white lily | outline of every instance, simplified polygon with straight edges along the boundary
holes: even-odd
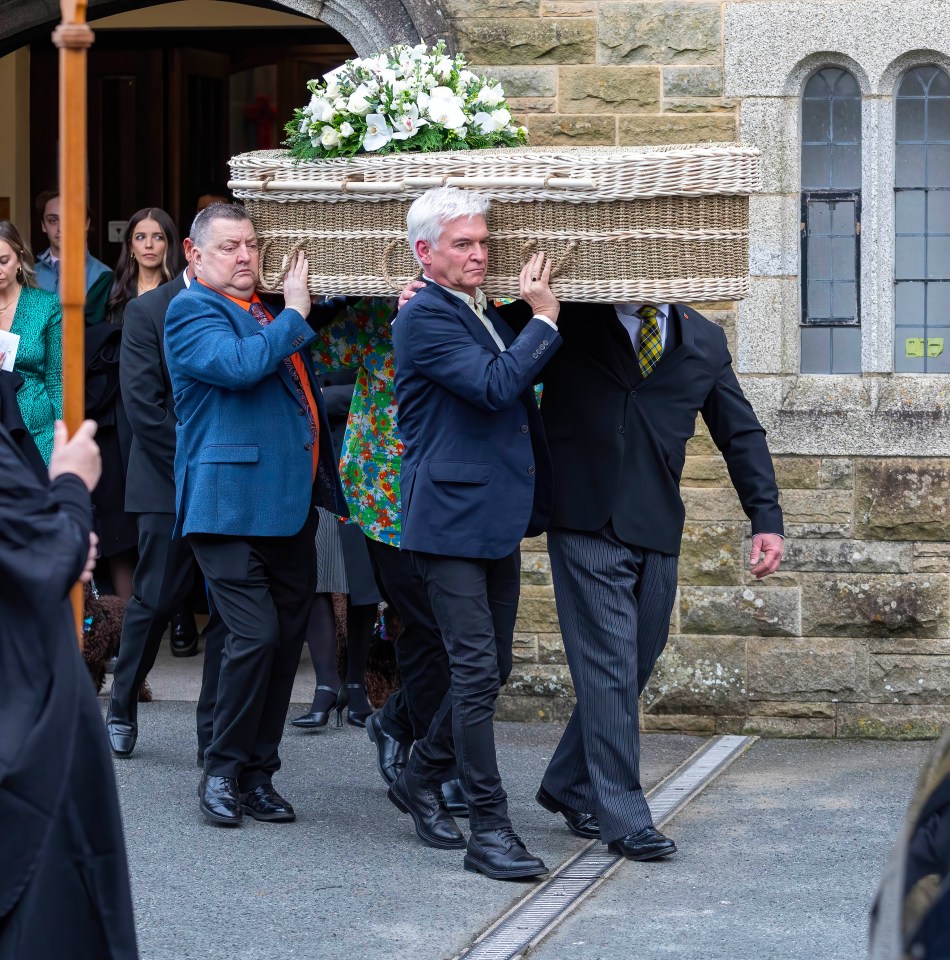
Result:
[[[464,126],[466,122],[466,118],[462,108],[462,99],[454,94],[450,88],[444,87],[436,87],[431,94],[427,109],[428,116],[433,121],[441,124],[448,129],[458,129]]]
[[[365,150],[372,152],[381,148],[391,141],[393,136],[392,131],[387,122],[386,117],[381,114],[371,114],[366,117],[367,129],[362,144]]]
[[[415,105],[411,105],[402,115],[397,117],[393,122],[393,139],[400,140],[405,140],[415,135],[421,127],[427,123],[427,120],[419,118],[419,110]]]

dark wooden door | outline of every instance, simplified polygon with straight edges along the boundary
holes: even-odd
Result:
[[[182,234],[187,234],[195,209],[196,198],[209,185],[228,181],[229,152],[228,79],[231,72],[231,58],[226,54],[195,49],[177,48],[169,51],[169,94],[168,145],[170,157],[179,159],[169,165],[171,214],[179,225]]]

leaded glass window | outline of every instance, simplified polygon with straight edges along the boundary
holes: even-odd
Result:
[[[859,373],[861,368],[860,303],[861,91],[854,77],[843,69],[828,67],[817,72],[807,81],[802,98],[802,138],[801,273],[802,293],[801,372],[806,373]]]
[[[923,66],[908,71],[901,80],[896,99],[895,226],[895,372],[950,373],[950,76],[936,66]]]

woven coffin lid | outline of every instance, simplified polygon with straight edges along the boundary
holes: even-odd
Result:
[[[434,186],[445,184],[478,189],[492,200],[518,202],[549,200],[576,203],[634,199],[664,195],[697,196],[714,194],[747,195],[760,189],[759,152],[755,148],[726,144],[704,146],[529,148],[372,155],[317,161],[295,161],[284,151],[258,151],[239,155],[230,160],[234,196],[243,199],[266,197],[277,202],[316,200],[334,202],[357,200],[368,202],[390,199],[412,199]]]

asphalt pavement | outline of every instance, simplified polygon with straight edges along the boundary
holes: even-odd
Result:
[[[296,824],[262,824],[248,819],[239,830],[207,826],[198,812],[193,703],[160,701],[140,707],[140,740],[133,757],[115,762],[126,832],[142,960],[292,960],[450,960],[532,887],[528,884],[495,882],[463,870],[461,851],[436,851],[418,842],[409,819],[390,804],[374,761],[374,749],[362,729],[329,727],[312,734],[287,727],[276,786],[297,808]],[[625,864],[530,954],[540,960],[678,957],[684,960],[839,960],[864,957],[868,907],[888,850],[905,809],[928,744],[774,740],[757,742],[665,828],[680,846],[676,856],[656,864]],[[532,799],[562,727],[555,724],[497,724],[498,753],[515,827],[552,870],[586,845]],[[654,785],[688,758],[703,740],[686,736],[646,735],[643,748],[645,786]]]

